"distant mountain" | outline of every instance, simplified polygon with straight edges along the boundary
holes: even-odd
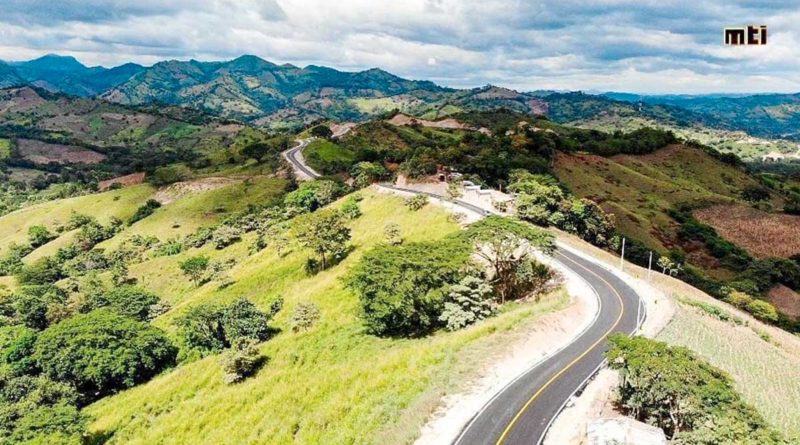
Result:
[[[24,79],[22,79],[18,72],[11,66],[5,63],[0,62],[0,88],[4,88],[17,85],[24,83]]]
[[[606,93],[605,96],[625,101],[665,105],[681,108],[705,116],[707,120],[723,124],[731,129],[741,130],[758,137],[790,139],[800,141],[800,94],[719,95],[688,96],[676,95],[652,96],[641,96],[622,93]]]

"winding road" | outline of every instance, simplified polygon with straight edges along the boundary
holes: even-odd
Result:
[[[582,389],[588,381],[605,364],[604,353],[608,346],[606,339],[609,335],[619,332],[631,334],[637,330],[644,314],[642,301],[636,292],[617,275],[595,261],[590,260],[564,247],[558,247],[554,255],[555,259],[584,279],[599,297],[599,311],[594,321],[569,344],[514,379],[499,392],[465,425],[453,445],[537,445],[542,443],[549,427],[573,395]],[[320,176],[302,162],[301,150],[309,143],[305,140],[283,153],[296,170],[312,178]],[[461,201],[450,201],[459,206],[484,216],[491,214],[489,210]],[[382,187],[413,193],[423,193],[434,198],[447,200],[442,196],[381,183]]]

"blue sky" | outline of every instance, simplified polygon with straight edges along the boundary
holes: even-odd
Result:
[[[552,89],[612,90],[646,93],[800,92],[800,0],[723,1],[719,0],[543,0],[304,0],[2,0],[3,12],[0,16],[0,60],[23,60],[49,53],[69,54],[90,65],[115,65],[130,61],[149,65],[165,59],[222,60],[250,53],[278,63],[325,65],[347,70],[359,70],[377,66],[405,77],[432,80],[444,85],[462,87],[496,84],[521,90]],[[761,47],[723,47],[722,27],[747,24],[769,25],[769,45]]]

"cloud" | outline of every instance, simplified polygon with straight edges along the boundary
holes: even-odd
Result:
[[[409,78],[433,80],[450,86],[467,87],[494,83],[522,90],[550,88],[689,93],[791,91],[800,90],[796,74],[800,69],[800,14],[790,2],[778,0],[538,0],[410,0],[377,2],[373,0],[135,0],[5,0],[0,23],[0,59],[21,60],[48,53],[71,54],[88,64],[115,65],[130,61],[149,64],[165,59],[220,60],[252,53],[277,63],[314,64],[356,70],[377,66]],[[735,48],[722,46],[722,28],[726,25],[767,24],[770,28],[770,44],[759,48]]]

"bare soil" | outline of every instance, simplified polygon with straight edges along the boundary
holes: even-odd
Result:
[[[740,246],[753,255],[760,258],[775,257],[788,257],[800,253],[800,216],[793,215],[768,213],[743,205],[718,205],[693,212],[695,216],[702,222],[714,227],[722,237]]]
[[[41,141],[26,139],[19,139],[17,142],[19,151],[22,157],[38,164],[47,164],[53,162],[60,164],[71,163],[95,164],[103,160],[107,157],[100,153],[75,146],[45,143]]]

